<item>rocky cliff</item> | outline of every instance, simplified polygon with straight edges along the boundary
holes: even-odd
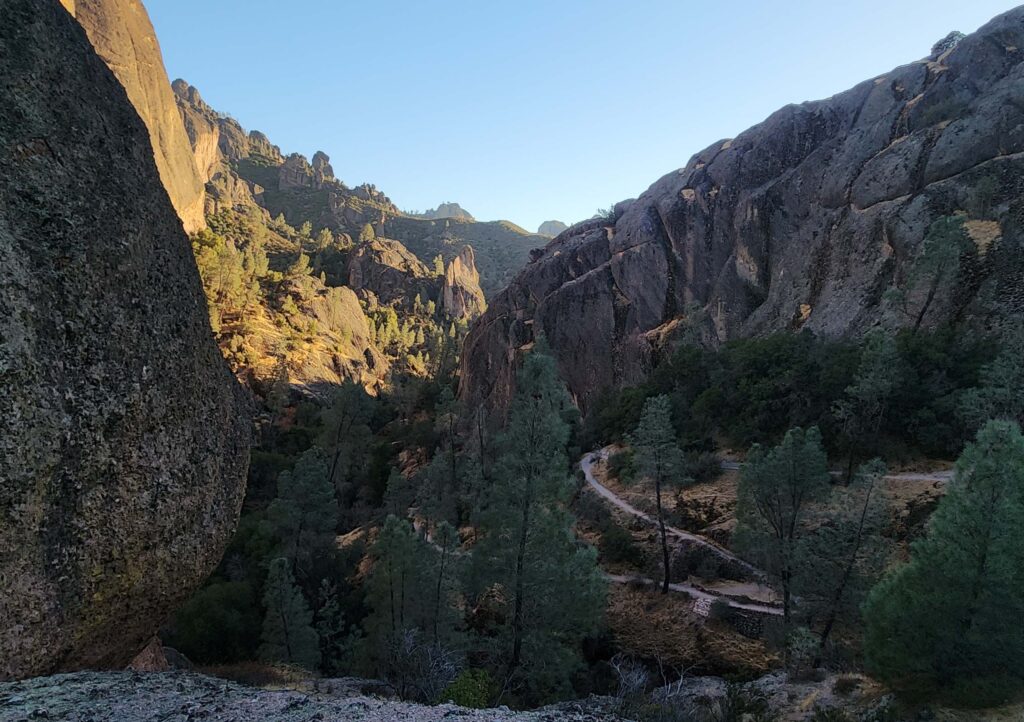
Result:
[[[468,319],[477,318],[486,308],[486,302],[479,283],[480,279],[475,263],[475,255],[472,247],[466,245],[455,258],[447,265],[440,295],[440,308],[453,318]]]
[[[583,409],[604,387],[638,382],[683,330],[713,345],[731,338],[800,328],[832,336],[859,333],[875,325],[911,326],[921,312],[925,326],[1018,312],[1022,309],[1022,238],[1024,167],[1024,7],[998,17],[959,44],[865,82],[827,100],[787,106],[734,139],[718,142],[694,156],[684,168],[666,175],[635,200],[618,204],[609,218],[586,221],[561,234],[496,298],[468,336],[462,367],[462,397],[502,408],[508,399],[520,354],[543,331],[554,351],[571,391]],[[959,273],[929,305],[922,287],[911,284],[930,223],[955,213],[977,247],[963,257]],[[886,301],[899,294],[905,299],[901,309]]]
[[[81,27],[53,0],[5,0],[0,41],[0,480],[0,679],[78,668],[123,666],[215,566],[238,518],[247,466],[250,427],[245,400],[212,339],[202,288],[190,247],[162,183],[149,146],[149,133],[115,76],[94,51]],[[92,3],[78,0],[79,12]]]
[[[196,168],[187,135],[180,119],[153,27],[140,0],[60,0],[85,30],[94,48],[124,87],[131,102],[146,126],[160,176],[186,230],[190,232],[204,227],[204,205],[203,180]]]

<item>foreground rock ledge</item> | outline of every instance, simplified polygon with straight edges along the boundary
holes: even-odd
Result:
[[[212,337],[205,300],[189,242],[158,175],[147,131],[115,77],[94,51],[82,29],[56,0],[3,0],[4,21],[0,26],[0,679],[84,668],[123,668],[216,564],[236,524],[244,489],[251,429],[244,393],[229,372]]]
[[[167,722],[201,719],[207,722],[247,722],[251,720],[343,722],[355,721],[366,722],[433,722],[437,720],[462,719],[483,722],[613,722],[619,718],[607,710],[608,702],[599,700],[565,704],[530,712],[512,712],[506,709],[472,710],[452,705],[425,706],[367,697],[338,696],[328,692],[317,694],[257,689],[194,673],[175,672],[171,673],[80,673],[32,679],[16,683],[0,684],[0,720],[50,719],[74,722],[88,720],[163,720]],[[333,685],[346,689],[345,680],[327,680],[322,683],[325,689]]]

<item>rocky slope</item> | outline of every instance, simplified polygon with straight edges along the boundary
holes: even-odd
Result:
[[[188,138],[180,120],[153,27],[140,0],[61,0],[65,7],[81,24],[95,49],[123,86],[131,102],[147,127],[158,170],[172,202],[187,232],[204,227],[204,209],[203,180],[194,163]]]
[[[618,204],[609,218],[586,221],[561,234],[495,299],[470,332],[463,361],[462,398],[503,408],[511,391],[517,359],[542,332],[553,348],[571,391],[584,410],[602,388],[640,381],[664,349],[684,331],[709,343],[774,331],[805,329],[827,335],[857,334],[875,325],[908,326],[922,313],[924,326],[970,318],[985,324],[1024,308],[1022,246],[1024,167],[1024,7],[998,17],[953,48],[872,79],[827,100],[788,106],[734,139],[719,142],[694,156],[686,166],[665,176],[635,200]],[[957,213],[976,248],[962,256],[959,275],[944,284],[931,305],[926,298],[927,284],[913,284],[926,232],[933,220]],[[887,301],[902,292],[902,306]]]
[[[0,36],[0,289],[0,567],[0,679],[85,667],[123,666],[216,565],[238,518],[247,466],[250,431],[247,403],[214,344],[195,261],[153,161],[148,132],[116,78],[92,48],[84,31],[54,0],[6,0]]]
[[[376,236],[399,242],[427,265],[439,254],[447,265],[456,259],[466,245],[472,246],[484,294],[496,293],[527,263],[531,250],[544,244],[547,239],[506,221],[478,222],[456,203],[446,203],[424,214],[409,214],[400,210],[385,193],[368,183],[351,188],[336,176],[327,154],[318,150],[310,160],[297,152],[286,156],[259,131],[245,132],[235,120],[213,110],[202,99],[198,91],[181,79],[173,83],[175,97],[193,150],[195,162],[206,182],[207,214],[234,207],[256,205],[275,217],[280,214],[295,228],[309,221],[314,229],[327,228],[338,235],[357,242],[368,224]]]
[[[551,237],[555,237],[568,228],[566,224],[557,220],[550,220],[542,223],[540,225],[537,232],[540,235]]]

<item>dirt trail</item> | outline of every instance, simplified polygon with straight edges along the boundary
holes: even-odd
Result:
[[[657,526],[657,519],[636,508],[597,481],[593,473],[593,465],[600,460],[606,460],[608,456],[608,449],[602,449],[584,455],[579,463],[589,487],[607,501],[629,515],[639,518],[653,526]],[[735,600],[725,594],[712,592],[688,583],[670,583],[669,587],[673,591],[685,593],[698,600],[712,601],[721,599],[726,601],[731,608],[773,615],[782,615],[782,609],[776,605]],[[666,525],[666,531],[670,536],[712,549],[717,554],[735,563],[756,579],[764,579],[764,573],[718,544],[704,537]],[[648,585],[657,586],[660,582],[640,577],[606,574],[609,580],[616,583],[640,583]]]

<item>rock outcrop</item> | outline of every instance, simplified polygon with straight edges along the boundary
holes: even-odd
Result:
[[[78,21],[85,30],[95,50],[117,77],[146,126],[161,179],[186,231],[191,232],[205,227],[204,214],[203,180],[196,168],[187,135],[180,119],[153,27],[140,0],[61,0],[65,7]]]
[[[441,290],[440,306],[450,317],[460,319],[474,319],[486,310],[486,302],[480,284],[480,278],[475,263],[475,255],[472,246],[465,246],[447,265],[443,284]]]
[[[549,220],[540,224],[537,233],[544,236],[555,237],[568,228],[566,224],[557,220]]]
[[[190,247],[154,162],[147,128],[129,102],[122,84],[94,51],[81,27],[53,0],[6,0],[0,37],[0,485],[0,679],[80,668],[123,666],[148,643],[155,631],[217,564],[238,517],[244,487],[251,430],[247,403],[212,338],[203,292]],[[94,4],[78,0],[78,12]]]
[[[712,346],[732,338],[800,328],[831,336],[858,334],[876,325],[910,326],[925,305],[924,290],[909,283],[929,225],[939,217],[960,213],[977,247],[923,317],[925,327],[951,320],[985,319],[995,305],[1012,314],[1024,308],[1024,232],[1024,7],[1002,15],[942,53],[896,69],[826,100],[787,106],[734,139],[719,142],[694,156],[686,167],[665,176],[634,201],[619,203],[609,218],[578,223],[545,248],[491,304],[468,336],[463,359],[461,397],[501,409],[508,402],[519,357],[541,332],[547,337],[572,394],[584,409],[603,388],[639,382],[682,330]],[[907,302],[902,309],[887,301],[890,289],[902,291]]]
[[[411,301],[418,294],[425,300],[435,298],[437,294],[438,281],[422,262],[399,242],[382,238],[377,238],[360,244],[353,252],[349,261],[348,287],[357,291],[370,291],[384,304],[400,300]]]
[[[469,221],[475,221],[474,217],[457,203],[450,202],[446,202],[440,204],[437,208],[428,210],[420,214],[416,214],[416,217],[433,220],[451,218]]]

